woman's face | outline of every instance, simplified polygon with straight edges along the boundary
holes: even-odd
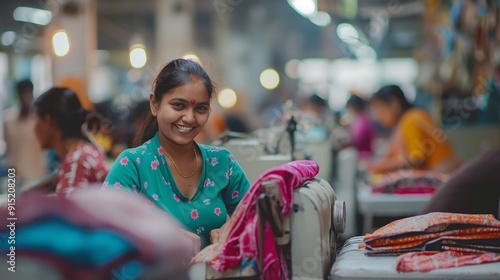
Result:
[[[52,148],[52,147],[51,143],[54,136],[52,132],[53,130],[51,119],[50,117],[46,115],[47,116],[42,117],[37,114],[34,115],[36,115],[35,126],[35,134],[42,149],[48,149]]]
[[[150,95],[150,106],[152,114],[157,117],[160,134],[175,144],[180,145],[186,145],[191,143],[195,137],[203,128],[207,122],[210,114],[210,104],[209,95],[204,85],[200,80],[195,78],[192,82],[177,88],[163,95],[162,99],[160,103],[156,102],[154,95]]]
[[[371,105],[372,111],[376,119],[384,126],[388,128],[392,128],[396,126],[399,119],[400,111],[401,111],[401,107],[397,101],[393,100],[389,102],[385,102],[380,100],[372,100]]]

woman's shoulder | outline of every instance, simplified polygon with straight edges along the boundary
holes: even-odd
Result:
[[[218,159],[220,161],[233,161],[234,163],[234,157],[229,150],[228,151],[225,147],[219,146],[214,146],[208,145],[198,144],[199,147],[202,152],[206,156],[208,160],[212,160],[214,158]]]
[[[200,147],[200,151],[201,150],[207,154],[219,155],[223,156],[226,155],[230,155],[231,153],[229,150],[224,147],[220,146],[215,146],[200,144],[198,144],[198,147]]]
[[[414,107],[410,109],[402,116],[402,121],[405,122],[411,121],[412,122],[416,120],[419,121],[426,120],[430,120],[430,115],[428,112],[421,108]]]
[[[162,150],[154,151],[154,150],[148,143],[144,143],[144,144],[139,146],[126,149],[120,153],[118,157],[117,156],[117,160],[121,160],[126,161],[128,160],[140,163],[140,161],[149,158],[156,159],[155,155],[161,154]]]

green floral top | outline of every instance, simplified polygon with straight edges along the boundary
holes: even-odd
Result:
[[[103,188],[125,189],[144,195],[148,200],[149,205],[155,205],[165,210],[168,215],[174,217],[190,231],[197,234],[201,237],[203,247],[209,244],[209,234],[212,229],[220,228],[226,222],[226,214],[231,215],[237,205],[249,188],[250,184],[246,176],[232,154],[224,148],[197,144],[204,160],[203,169],[196,193],[191,199],[183,196],[176,185],[166,159],[160,146],[158,135],[157,135],[140,146],[126,150],[119,155],[105,180]]]

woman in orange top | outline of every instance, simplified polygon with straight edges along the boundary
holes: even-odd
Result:
[[[407,101],[402,91],[398,86],[390,85],[381,88],[378,92],[373,95],[371,104],[376,117],[381,124],[394,130],[391,139],[389,152],[386,156],[374,162],[367,163],[367,169],[372,172],[377,173],[384,173],[394,171],[400,169],[411,169],[433,171],[443,173],[448,173],[454,170],[458,167],[460,162],[453,149],[443,129],[436,125],[429,114],[423,110],[415,107]]]

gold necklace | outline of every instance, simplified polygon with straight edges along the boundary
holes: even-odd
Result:
[[[195,158],[196,164],[195,168],[190,175],[187,175],[187,176],[181,173],[178,167],[172,157],[167,153],[163,147],[161,147],[162,150],[165,155],[169,158],[177,172],[182,178],[191,178],[195,174],[198,169],[198,160],[196,151],[194,143],[193,144],[193,150]]]

